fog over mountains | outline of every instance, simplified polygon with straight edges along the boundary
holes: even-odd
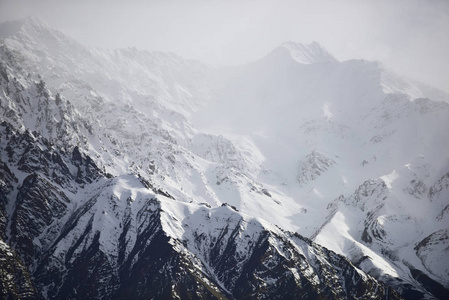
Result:
[[[288,41],[257,61],[234,67],[216,67],[169,53],[143,51],[133,48],[110,50],[86,47],[34,18],[0,24],[0,298],[11,299],[180,299],[443,299],[449,292],[449,94],[388,72],[380,63],[361,60],[339,61],[318,43],[304,44]]]

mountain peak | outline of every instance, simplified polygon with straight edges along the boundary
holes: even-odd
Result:
[[[14,35],[19,31],[20,31],[24,23],[24,20],[16,20],[14,21],[10,21],[4,22],[0,24],[0,38],[8,38]]]
[[[9,21],[4,22],[0,24],[0,38],[8,38],[13,36],[19,32],[22,31],[32,28],[50,28],[42,20],[37,17],[31,16],[25,17],[27,18],[17,20]]]
[[[34,16],[28,16],[22,20],[22,23],[25,25],[35,27],[39,27],[50,28],[50,26],[43,20],[38,17]]]
[[[283,51],[287,50],[288,54],[296,61],[302,64],[309,64],[329,62],[333,62],[337,61],[325,48],[315,41],[309,44],[298,43],[289,41],[284,43],[276,49],[283,50]]]

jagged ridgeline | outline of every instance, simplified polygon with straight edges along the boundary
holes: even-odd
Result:
[[[442,298],[448,294],[449,156],[443,149],[449,149],[449,114],[448,95],[389,73],[377,63],[362,61],[339,62],[319,44],[285,43],[262,59],[240,67],[213,67],[170,54],[131,49],[107,50],[87,48],[34,18],[0,25],[0,299],[394,299]]]

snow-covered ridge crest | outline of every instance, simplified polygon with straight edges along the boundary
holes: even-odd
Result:
[[[142,279],[139,269],[131,270],[131,266],[145,265],[161,242],[177,258],[180,251],[196,259],[198,267],[218,283],[227,283],[227,291],[239,284],[233,279],[215,278],[229,262],[240,263],[242,268],[233,268],[228,274],[246,272],[243,267],[252,255],[242,250],[256,244],[261,253],[273,253],[263,262],[270,266],[276,265],[276,260],[290,255],[283,248],[292,237],[284,232],[293,232],[310,237],[362,266],[368,264],[368,260],[360,261],[363,256],[378,257],[372,267],[363,269],[375,275],[387,273],[415,286],[415,278],[409,276],[409,264],[439,282],[445,283],[447,267],[435,272],[447,240],[442,243],[440,238],[446,236],[448,188],[443,174],[447,174],[449,141],[446,131],[449,126],[449,105],[426,99],[411,100],[398,81],[389,80],[390,90],[384,90],[381,64],[360,60],[338,62],[317,44],[305,45],[288,42],[257,62],[236,68],[215,68],[174,55],[129,49],[107,50],[86,47],[45,26],[29,21],[17,34],[0,40],[0,120],[11,123],[22,132],[36,132],[32,141],[25,139],[23,147],[7,146],[0,163],[12,170],[8,186],[17,187],[25,182],[39,192],[60,178],[60,159],[45,148],[28,151],[27,145],[40,137],[46,138],[40,144],[62,149],[59,156],[68,155],[68,182],[60,183],[72,204],[67,210],[67,218],[75,208],[78,222],[70,222],[71,234],[61,239],[61,253],[76,240],[84,240],[69,254],[80,254],[90,247],[95,255],[86,267],[102,265],[111,269],[126,261],[123,269]],[[99,172],[96,168],[84,168],[79,159],[86,154],[103,171],[117,177],[100,179],[104,184],[85,180],[89,170]],[[218,121],[215,129],[209,121],[203,129],[193,121],[196,110],[203,110],[209,120]],[[399,273],[389,267],[399,258],[408,260]],[[213,241],[219,254],[229,246],[226,259],[208,252]],[[43,163],[34,153],[40,153],[49,167],[46,174],[40,167]],[[11,192],[4,201],[12,209],[16,199]],[[11,157],[21,162],[22,173],[16,173]],[[207,111],[202,105],[219,103],[217,111]],[[286,272],[295,280],[302,271],[296,268]],[[30,172],[38,173],[40,180],[22,179]],[[57,183],[48,199],[58,200]],[[371,215],[369,223],[365,224],[367,212]],[[162,279],[171,284],[172,276]],[[297,265],[296,253],[291,261]],[[427,208],[413,211],[410,207]],[[215,263],[216,271],[209,269]],[[38,203],[40,198],[30,197]]]
[[[277,49],[287,50],[290,56],[297,62],[303,64],[309,64],[331,62],[336,62],[337,60],[321,45],[315,41],[309,44],[298,43],[296,42],[289,41],[284,43]]]
[[[8,38],[13,36],[21,32],[23,33],[30,29],[35,30],[41,28],[50,29],[50,27],[43,21],[37,17],[30,16],[23,19],[4,22],[0,24],[0,38]],[[56,31],[54,28],[50,30]],[[33,32],[28,32],[31,33]]]

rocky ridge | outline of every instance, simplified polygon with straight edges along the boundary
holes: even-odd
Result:
[[[127,49],[114,51],[86,48],[36,20],[31,18],[2,37],[0,70],[1,98],[0,227],[7,252],[21,259],[11,265],[27,267],[20,275],[30,288],[13,293],[48,298],[134,298],[151,296],[158,298],[253,298],[278,296],[282,298],[399,298],[398,294],[377,279],[395,288],[406,298],[442,296],[447,288],[447,265],[443,264],[447,239],[447,180],[446,157],[436,150],[434,138],[440,137],[439,146],[443,148],[448,142],[439,131],[447,122],[448,103],[414,98],[383,74],[378,65],[362,61],[339,62],[330,58],[306,64],[284,59],[302,49],[299,45],[241,68],[221,70],[172,55]],[[224,104],[240,108],[227,119],[236,121],[227,135],[202,132],[196,120],[218,108],[228,118]],[[413,208],[427,206],[432,220],[420,229],[416,225],[424,218],[412,210],[396,217],[404,199],[409,197]],[[286,110],[301,113],[278,121],[272,115]],[[407,141],[393,153],[386,150],[395,138]],[[413,152],[407,151],[414,142],[408,128],[412,128],[421,145]],[[320,55],[328,54],[317,44],[304,52],[309,58],[318,47]],[[362,116],[346,112],[354,105],[359,105]],[[360,150],[349,159],[347,143]],[[370,126],[357,132],[360,117]],[[298,233],[310,237],[338,254],[319,246]],[[323,210],[327,213],[324,223],[315,219]],[[256,99],[267,104],[260,110],[255,109]],[[394,226],[413,229],[402,235]],[[272,155],[273,149],[280,152],[283,159]],[[277,137],[275,147],[270,145],[273,134]],[[307,86],[327,87],[311,91]],[[232,101],[245,100],[242,107]],[[394,93],[385,93],[386,84]],[[351,226],[347,231],[335,230]],[[336,91],[337,98],[328,98]]]

